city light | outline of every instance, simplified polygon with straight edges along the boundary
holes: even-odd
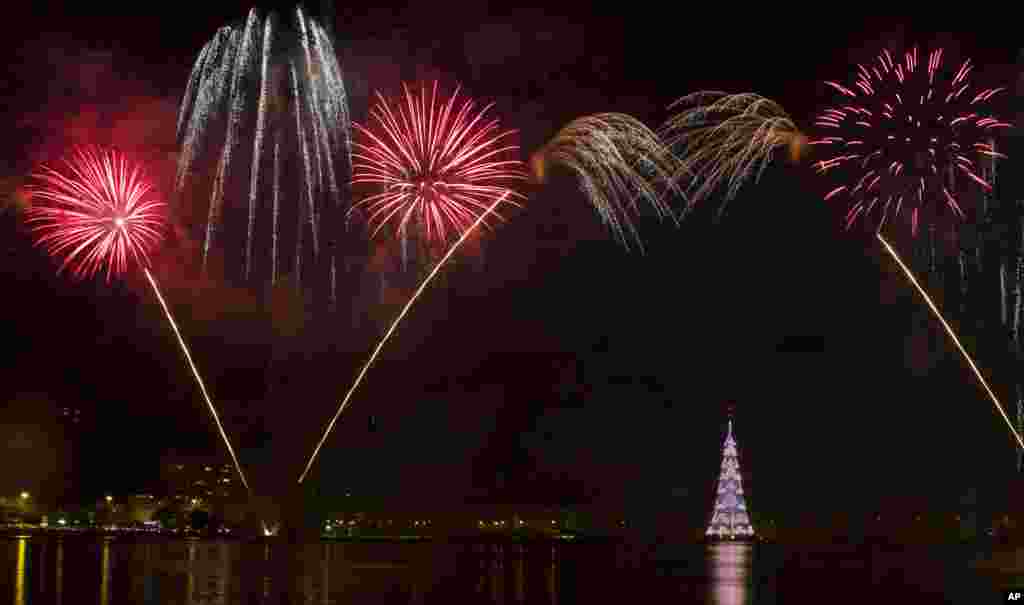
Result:
[[[30,496],[29,492],[25,491],[22,491],[20,495],[21,499],[26,500],[30,498]]]
[[[107,495],[105,498],[105,499],[108,504],[112,503],[113,498],[111,495]]]

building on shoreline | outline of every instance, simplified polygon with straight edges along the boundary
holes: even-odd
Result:
[[[230,522],[240,522],[245,516],[248,505],[248,495],[229,461],[217,457],[187,456],[171,453],[162,457],[160,464],[160,477],[153,489],[159,509],[166,509],[180,513],[188,513],[195,510],[202,510]]]
[[[325,531],[336,537],[352,537],[378,535],[415,535],[441,537],[509,536],[530,537],[557,537],[563,535],[615,536],[624,534],[627,526],[621,513],[583,509],[562,509],[551,507],[520,505],[478,505],[453,508],[415,511],[386,508],[369,511],[350,511],[332,513],[327,517]]]

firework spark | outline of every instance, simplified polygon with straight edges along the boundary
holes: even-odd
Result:
[[[432,270],[424,279],[384,334],[360,371],[356,379],[342,400],[336,413],[328,424],[324,433],[314,450],[303,472],[298,479],[298,484],[302,483],[312,467],[316,458],[341,414],[349,402],[353,394],[360,385],[370,367],[406,315],[429,284],[461,245],[467,240],[471,233],[484,224],[486,217],[491,213],[506,199],[507,193],[502,195],[497,199],[478,216],[475,221],[464,230],[461,235],[438,262]]]
[[[678,170],[675,158],[653,131],[632,116],[618,113],[603,113],[578,118],[567,125],[548,143],[531,157],[530,163],[533,180],[541,184],[546,181],[548,163],[560,164],[572,170],[578,178],[582,190],[605,224],[609,226],[622,244],[628,246],[627,231],[642,249],[642,242],[629,214],[637,210],[639,198],[647,200],[660,218],[667,216],[675,218],[664,198],[668,192],[682,193],[672,185]]]
[[[846,218],[846,228],[876,212],[879,230],[890,216],[896,217],[904,210],[908,210],[914,235],[922,221],[933,221],[946,211],[956,218],[965,217],[958,194],[966,183],[991,191],[992,185],[980,175],[980,162],[987,158],[1006,157],[996,152],[991,138],[997,130],[1011,126],[992,115],[986,104],[1004,88],[972,89],[969,77],[974,65],[967,59],[954,70],[944,69],[942,48],[929,53],[926,67],[920,64],[916,46],[897,63],[887,49],[868,65],[859,65],[854,84],[848,87],[836,82],[824,82],[839,94],[839,101],[816,117],[815,125],[823,135],[809,143],[836,150],[834,156],[814,163],[818,172],[836,177],[836,186],[829,191],[825,199],[848,198],[850,205]]]
[[[931,298],[917,280],[909,268],[902,260],[891,245],[880,233],[876,231],[876,236],[886,250],[898,264],[908,279],[925,301],[933,313],[938,319],[968,364],[994,405],[996,409],[1007,425],[1020,447],[1024,450],[1024,441],[1016,429],[996,396],[983,377],[977,366],[960,341],[952,328],[947,322]]]
[[[64,172],[44,165],[35,176],[39,184],[31,190],[33,203],[27,212],[27,219],[37,243],[55,257],[65,257],[60,270],[70,266],[75,277],[84,278],[93,276],[105,267],[107,281],[126,272],[130,261],[138,263],[151,286],[165,316],[168,320],[244,485],[248,488],[248,483],[202,379],[168,306],[149,267],[149,254],[161,240],[165,230],[164,205],[158,198],[142,167],[117,151],[97,148],[80,148],[64,164]]]
[[[64,164],[63,171],[44,165],[34,176],[38,184],[31,189],[33,203],[27,212],[27,224],[31,227],[37,243],[55,257],[64,257],[59,271],[70,268],[73,275],[79,278],[88,278],[105,269],[107,281],[125,272],[130,261],[148,266],[150,252],[159,243],[164,220],[161,211],[164,204],[156,198],[154,188],[146,179],[141,167],[116,151],[80,147]]]
[[[416,96],[405,85],[403,101],[394,109],[387,99],[378,92],[376,106],[370,110],[375,129],[355,124],[358,136],[353,155],[353,184],[369,184],[382,190],[359,201],[353,208],[366,210],[374,236],[386,225],[394,223],[404,251],[411,226],[428,241],[444,243],[468,230],[495,200],[503,198],[514,204],[511,198],[522,197],[507,187],[510,183],[526,178],[521,161],[507,157],[519,149],[508,141],[515,131],[500,129],[498,120],[484,118],[491,105],[477,111],[472,100],[458,101],[458,89],[446,102],[438,100],[438,86],[436,81],[430,94],[424,86]]]
[[[772,161],[775,151],[784,147],[788,149],[790,161],[798,161],[803,154],[806,141],[794,122],[780,105],[769,99],[753,93],[730,94],[716,91],[701,91],[686,96],[676,101],[670,108],[679,110],[660,130],[668,146],[678,153],[681,166],[676,176],[678,181],[689,181],[687,192],[690,207],[724,187],[724,202],[731,201],[749,179],[758,180]]]
[[[206,218],[192,227],[202,244],[204,268],[215,253],[224,257],[226,277],[252,284],[275,284],[289,273],[297,284],[328,292],[331,302],[336,299],[336,284],[331,278],[337,271],[341,225],[339,209],[348,205],[345,187],[351,158],[348,100],[336,51],[329,31],[301,5],[285,11],[253,7],[243,22],[220,28],[196,58],[179,111],[177,134],[181,148],[174,193]]]

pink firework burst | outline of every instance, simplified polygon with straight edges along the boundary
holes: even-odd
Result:
[[[153,185],[147,180],[141,165],[133,162],[117,151],[97,148],[80,148],[57,169],[44,165],[33,176],[38,183],[31,189],[32,204],[27,213],[27,222],[31,227],[37,245],[43,246],[54,257],[64,257],[59,271],[70,268],[74,276],[81,278],[91,277],[105,268],[107,280],[126,271],[130,260],[148,266],[149,253],[162,238],[165,219],[160,210],[165,205],[156,198]]]
[[[446,102],[439,99],[436,81],[430,93],[424,86],[416,96],[404,85],[404,97],[394,105],[378,92],[378,101],[370,113],[374,129],[354,124],[358,137],[354,143],[353,184],[369,184],[379,188],[377,192],[359,201],[353,208],[364,208],[375,236],[386,224],[394,224],[399,237],[405,242],[411,227],[428,241],[443,243],[463,233],[499,199],[515,204],[512,198],[522,196],[508,188],[512,182],[526,179],[523,162],[513,157],[518,147],[508,141],[515,131],[501,129],[497,119],[485,117],[491,104],[478,111],[471,100],[458,101],[459,88]]]
[[[921,222],[933,222],[945,214],[961,220],[964,216],[960,197],[972,186],[991,191],[992,184],[985,179],[984,161],[1003,156],[995,149],[994,134],[1011,125],[993,116],[987,103],[1004,88],[973,89],[969,79],[974,66],[968,59],[953,70],[945,69],[942,49],[931,51],[926,58],[914,47],[898,63],[886,49],[870,64],[857,66],[857,76],[851,87],[830,81],[825,83],[839,94],[839,102],[818,115],[814,124],[823,135],[809,143],[835,149],[833,157],[814,163],[818,172],[838,179],[824,199],[848,198],[850,205],[846,218],[846,228],[872,215],[877,216],[879,230],[890,216],[909,215],[914,236]]]

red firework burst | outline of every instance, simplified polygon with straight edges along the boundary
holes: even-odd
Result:
[[[73,275],[80,278],[92,277],[105,266],[107,282],[115,274],[124,274],[130,259],[147,266],[149,252],[158,244],[163,234],[164,217],[159,210],[165,205],[156,199],[153,185],[146,178],[141,165],[132,162],[117,151],[94,148],[76,149],[70,159],[64,159],[62,171],[43,165],[34,176],[38,183],[31,189],[32,205],[27,212],[27,222],[31,227],[37,245],[43,246],[52,256],[64,258],[60,270],[70,267]]]
[[[510,157],[519,147],[507,142],[515,131],[500,129],[498,119],[484,119],[490,105],[477,112],[471,99],[458,102],[458,88],[446,102],[439,101],[436,81],[430,94],[424,86],[417,97],[404,85],[404,96],[395,109],[378,91],[378,102],[370,111],[376,130],[354,124],[359,137],[354,143],[353,184],[364,183],[379,187],[380,191],[361,200],[354,206],[365,208],[375,236],[386,224],[396,223],[396,232],[403,241],[408,236],[410,224],[427,240],[442,243],[464,232],[496,202],[504,196],[509,203],[519,195],[507,187],[511,182],[526,179],[522,161]]]
[[[815,163],[820,174],[834,174],[840,181],[824,198],[848,197],[851,205],[846,217],[847,229],[858,219],[879,213],[879,230],[888,218],[909,210],[913,235],[917,233],[920,221],[932,221],[947,212],[960,219],[964,218],[960,197],[968,184],[990,191],[992,186],[984,177],[983,162],[987,158],[1006,157],[996,151],[993,137],[996,130],[1011,126],[992,115],[986,103],[1003,88],[972,90],[968,77],[974,66],[967,59],[954,71],[944,69],[942,49],[929,52],[927,66],[920,66],[917,47],[905,53],[902,62],[895,62],[886,49],[869,65],[857,65],[858,73],[852,88],[831,81],[825,83],[841,95],[839,103],[818,115],[815,124],[825,135],[809,143],[839,148],[835,157]]]

